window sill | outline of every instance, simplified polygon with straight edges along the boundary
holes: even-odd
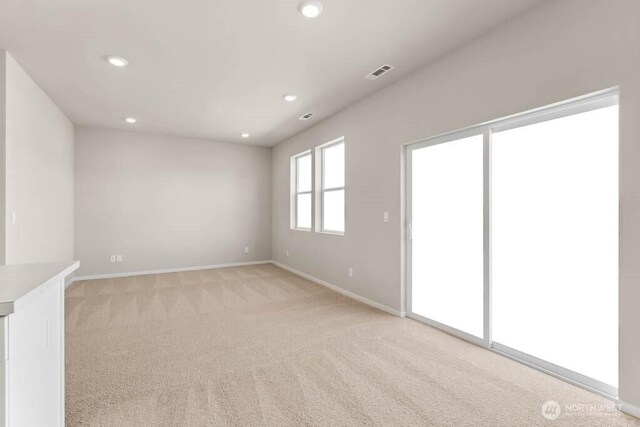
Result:
[[[318,231],[318,233],[330,235],[340,236],[344,236],[345,234],[344,232],[340,232],[334,231],[325,230],[323,231]]]
[[[310,228],[291,228],[290,230],[295,231],[310,232],[313,230]]]

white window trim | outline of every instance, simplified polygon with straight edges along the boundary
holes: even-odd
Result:
[[[316,181],[317,185],[316,190],[316,214],[315,231],[320,233],[332,235],[343,236],[346,230],[346,143],[345,146],[345,168],[344,185],[339,187],[324,188],[324,150],[331,147],[345,142],[345,137],[340,137],[319,146],[315,147],[315,154],[316,160],[315,164],[316,170]],[[324,192],[338,191],[343,189],[345,198],[344,203],[345,208],[343,213],[345,222],[345,231],[330,230],[324,228]]]
[[[299,227],[297,223],[298,218],[297,213],[298,205],[297,201],[299,195],[310,194],[312,206],[311,211],[311,224],[313,225],[314,221],[313,196],[313,156],[311,150],[307,150],[291,157],[290,192],[291,196],[290,199],[290,229],[298,231],[305,231],[309,232],[312,231],[312,227]],[[312,182],[310,190],[306,191],[298,191],[298,160],[302,157],[308,156],[307,155],[311,157],[311,178]]]

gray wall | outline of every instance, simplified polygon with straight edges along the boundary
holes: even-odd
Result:
[[[74,128],[69,120],[10,55],[2,51],[6,55],[5,130],[4,150],[6,173],[1,175],[5,182],[4,214],[6,263],[11,264],[73,260],[73,217],[74,213],[73,190],[73,172]],[[16,212],[16,223],[12,223],[12,212]]]
[[[110,273],[133,272],[266,260],[270,260],[271,242],[271,149],[236,144],[81,127],[76,127],[76,190],[76,258],[80,260],[79,276]],[[122,254],[122,263],[110,263],[110,254]],[[247,245],[251,249],[248,254],[243,251]]]
[[[5,221],[6,215],[5,205],[6,199],[6,65],[8,54],[5,50],[0,50],[0,265],[6,264],[6,225]]]
[[[272,259],[396,310],[403,310],[403,221],[402,146],[409,142],[542,106],[620,84],[621,200],[620,346],[620,398],[640,407],[640,342],[638,304],[640,296],[640,3],[636,0],[557,0],[547,2],[437,62],[276,146],[273,152],[273,240]],[[289,156],[340,136],[346,137],[346,235],[340,236],[289,230]],[[391,221],[383,224],[382,211],[390,211]],[[354,278],[347,278],[347,267],[354,267]]]

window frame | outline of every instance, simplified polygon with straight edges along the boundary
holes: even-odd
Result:
[[[313,157],[312,150],[307,150],[291,157],[291,189],[290,212],[290,227],[292,230],[303,231],[312,231],[314,220],[314,212],[313,205],[314,201],[313,192]],[[298,226],[298,195],[309,194],[311,199],[311,210],[310,227],[302,227]],[[298,162],[302,157],[310,156],[311,169],[310,172],[310,177],[311,185],[309,191],[299,191],[298,185],[299,181],[299,173]]]
[[[341,236],[345,235],[346,229],[346,145],[344,137],[340,137],[318,146],[315,148],[317,177],[317,193],[316,205],[318,208],[316,212],[318,219],[316,225],[316,232],[333,235]],[[335,230],[325,229],[324,224],[324,196],[326,192],[343,191],[344,203],[344,207],[343,214],[345,226],[343,231]],[[344,156],[344,164],[343,171],[344,177],[342,186],[325,188],[325,150],[340,144],[343,144]]]

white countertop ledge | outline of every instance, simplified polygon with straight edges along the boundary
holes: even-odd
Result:
[[[16,302],[42,285],[52,280],[59,280],[73,273],[79,266],[79,261],[29,264],[6,265],[0,266],[0,316],[6,316],[14,312]]]

